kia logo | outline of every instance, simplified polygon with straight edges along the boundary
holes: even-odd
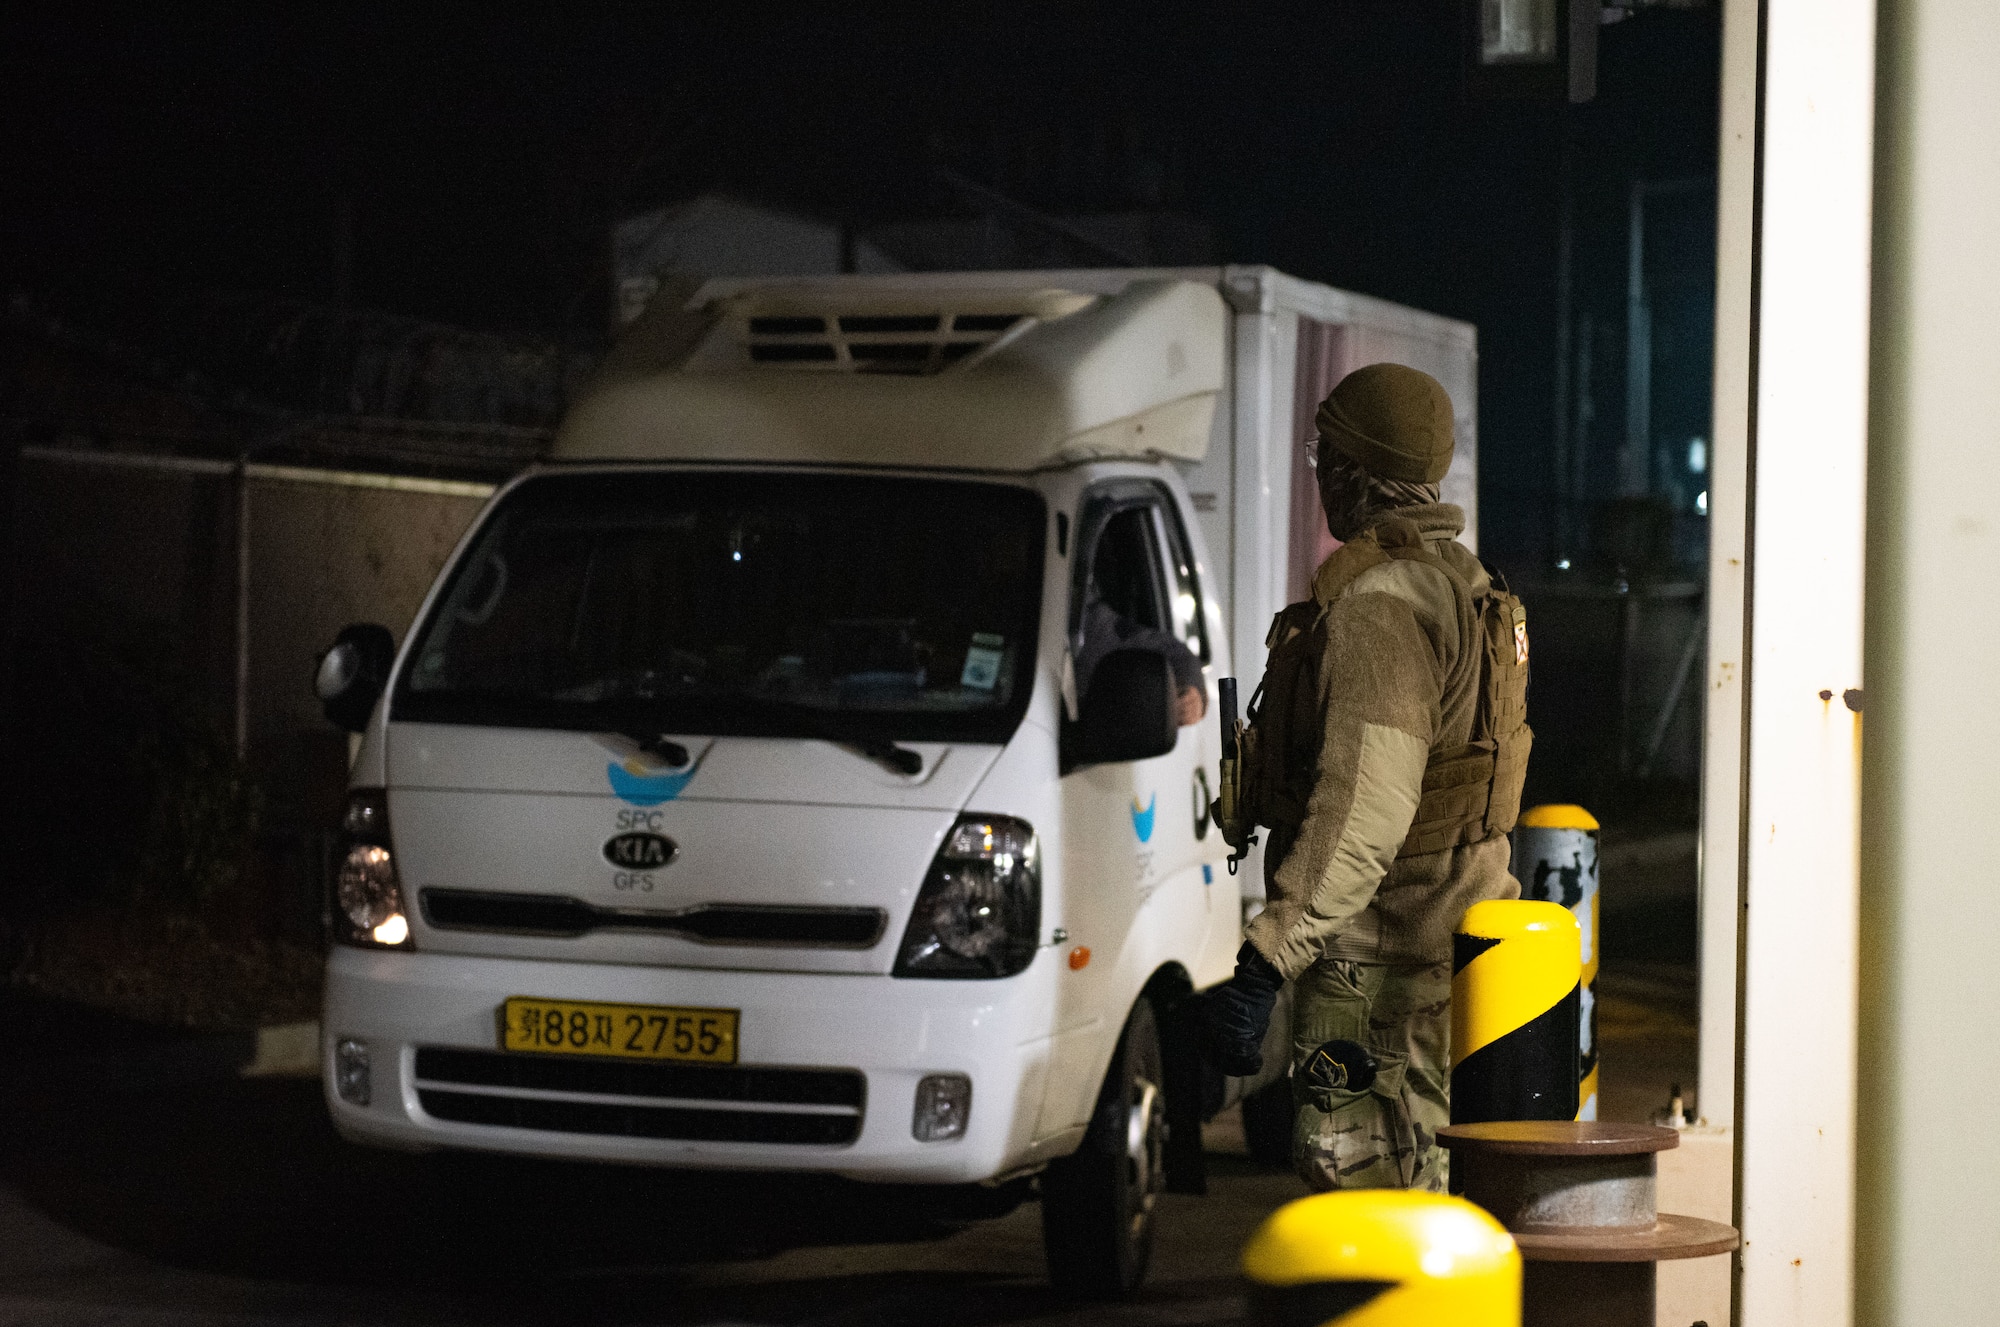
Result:
[[[643,870],[664,867],[673,861],[678,854],[678,846],[675,841],[663,835],[647,832],[629,832],[616,835],[605,842],[602,848],[603,857],[613,866],[629,870]]]

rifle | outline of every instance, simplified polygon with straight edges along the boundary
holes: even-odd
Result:
[[[1238,686],[1235,677],[1223,677],[1217,683],[1221,746],[1219,794],[1211,810],[1214,821],[1232,852],[1228,859],[1228,871],[1233,876],[1250,848],[1257,840],[1252,825],[1243,822],[1241,816],[1243,725],[1238,714]]]

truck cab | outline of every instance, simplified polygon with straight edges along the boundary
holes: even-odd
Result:
[[[1194,722],[1231,666],[1216,577],[1181,470],[1207,451],[1226,370],[1228,311],[1213,286],[1162,277],[1105,297],[1058,290],[763,288],[676,313],[655,363],[623,366],[573,411],[548,458],[495,493],[444,568],[398,651],[381,629],[351,628],[322,661],[318,685],[331,715],[358,728],[323,1018],[327,1103],[343,1136],[387,1148],[457,1148],[668,1167],[832,1172],[862,1180],[991,1187],[1038,1174],[1053,1276],[1076,1287],[1128,1290],[1144,1275],[1154,1199],[1175,1166],[1199,1166],[1199,1115],[1218,1098],[1201,1077],[1183,1000],[1229,975],[1243,915],[1208,808],[1219,746],[1214,722]]]

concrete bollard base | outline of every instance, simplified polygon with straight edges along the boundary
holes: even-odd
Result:
[[[1708,1258],[1737,1248],[1739,1237],[1735,1228],[1712,1220],[1657,1211],[1657,1156],[1681,1143],[1675,1129],[1574,1121],[1513,1121],[1451,1126],[1440,1132],[1440,1143],[1453,1151],[1453,1175],[1468,1200],[1488,1210],[1513,1232],[1525,1263],[1523,1327],[1656,1327],[1659,1313],[1655,1265],[1664,1260]]]

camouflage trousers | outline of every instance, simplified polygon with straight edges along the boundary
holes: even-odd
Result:
[[[1297,1107],[1293,1147],[1294,1167],[1312,1189],[1406,1188],[1445,1192],[1448,1154],[1436,1143],[1436,1130],[1449,1123],[1450,964],[1408,965],[1361,962],[1324,957],[1296,979],[1293,994],[1293,1064],[1296,1070],[1321,1043],[1340,1038],[1365,1045],[1380,1064],[1375,1084],[1366,1092],[1314,1090],[1295,1074],[1292,1080]]]

